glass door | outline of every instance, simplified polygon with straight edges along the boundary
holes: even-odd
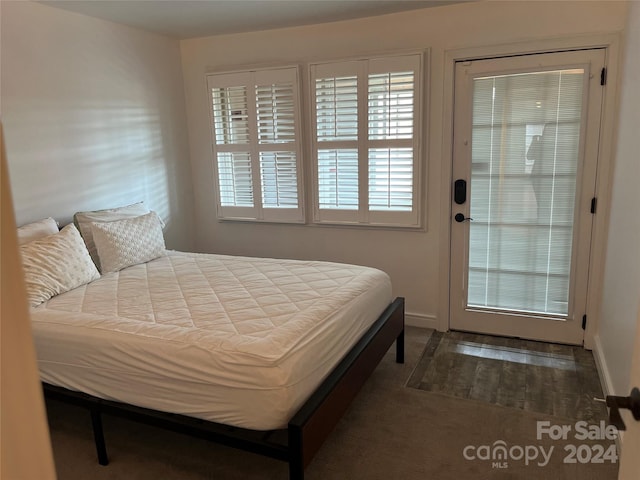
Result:
[[[461,62],[456,65],[456,78],[453,175],[455,180],[452,216],[451,328],[568,343],[583,343],[582,317],[585,312],[592,216],[589,209],[594,195],[602,88],[597,74],[604,64],[604,51],[590,50]]]

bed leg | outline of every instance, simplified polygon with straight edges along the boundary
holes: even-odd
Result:
[[[289,480],[304,480],[303,439],[302,429],[300,427],[289,424],[288,428],[289,470]]]
[[[403,329],[396,339],[396,363],[398,363],[403,364],[404,362],[404,329]]]
[[[98,459],[99,464],[105,466],[109,463],[104,436],[103,428],[102,423],[101,416],[99,411],[95,409],[91,409],[90,411],[93,431],[96,448]]]
[[[301,461],[289,461],[289,480],[304,480],[304,469]]]

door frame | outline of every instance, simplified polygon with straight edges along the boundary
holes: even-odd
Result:
[[[586,301],[591,236],[593,216],[589,211],[595,187],[603,88],[600,84],[600,72],[605,63],[605,49],[579,50],[500,58],[456,63],[456,84],[454,112],[454,149],[453,170],[455,179],[461,178],[470,183],[471,200],[463,205],[455,205],[454,210],[469,216],[483,216],[483,207],[474,206],[476,173],[472,167],[472,159],[480,161],[472,151],[475,144],[475,113],[476,79],[506,75],[517,77],[524,73],[581,69],[578,98],[572,97],[583,105],[579,111],[576,150],[566,151],[575,162],[575,193],[571,200],[572,206],[566,205],[573,212],[568,271],[567,310],[563,313],[536,313],[516,308],[484,306],[480,303],[472,306],[468,304],[471,291],[471,241],[476,222],[451,223],[451,248],[456,254],[451,257],[450,328],[505,335],[517,335],[523,338],[579,345],[583,345],[584,331],[581,327]],[[506,89],[496,96],[502,99],[498,106],[498,137],[507,150],[494,154],[492,165],[503,173],[495,162],[515,167],[512,148],[514,130],[504,131],[506,121],[508,125],[513,111],[508,105],[517,101]],[[538,87],[540,96],[555,107],[555,95],[560,95],[562,81],[554,87],[551,95],[546,82]],[[508,227],[503,231],[501,218],[486,217],[487,227],[498,229],[492,236],[515,235]],[[553,225],[543,234],[545,255],[554,249],[546,242],[552,231],[557,232],[557,225]],[[545,115],[546,125],[551,125],[552,131],[559,132],[563,126]],[[497,210],[509,216],[508,223],[513,222],[507,200],[504,211],[498,205]],[[526,121],[535,123],[532,111],[527,111]],[[505,191],[499,189],[498,195],[509,195],[510,187]],[[528,248],[536,250],[540,245],[527,244]],[[486,200],[495,208],[491,194]],[[500,274],[491,278],[498,283]],[[468,138],[471,145],[461,141]],[[494,267],[500,269],[500,260]],[[568,220],[561,216],[563,224]],[[522,228],[529,226],[526,220]]]
[[[503,45],[484,46],[444,50],[444,87],[443,91],[442,142],[441,194],[439,243],[441,247],[438,266],[440,289],[438,297],[437,330],[448,331],[450,323],[450,283],[452,196],[453,135],[455,64],[460,61],[595,48],[604,48],[607,77],[604,88],[596,181],[597,210],[594,216],[591,237],[590,271],[587,289],[587,303],[586,308],[587,322],[584,340],[585,349],[593,349],[599,318],[603,280],[610,202],[616,128],[617,96],[619,79],[620,33],[564,37]]]

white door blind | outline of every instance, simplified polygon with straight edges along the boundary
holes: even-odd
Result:
[[[570,270],[574,239],[573,229],[580,144],[584,72],[580,69],[474,78],[471,195],[471,214],[467,305],[563,316],[568,313]]]
[[[303,221],[303,214],[300,202],[301,194],[299,142],[298,137],[299,126],[298,79],[296,67],[228,74],[210,75],[208,81],[212,96],[212,111],[215,143],[214,148],[216,163],[219,198],[219,217],[226,218],[253,219],[267,221]]]
[[[315,217],[317,221],[413,226],[419,223],[417,199],[420,186],[417,173],[418,153],[416,147],[419,141],[416,128],[419,118],[419,75],[421,71],[421,55],[405,55],[331,64],[318,64],[311,67],[312,79],[315,91],[314,114],[314,151],[316,163],[316,181],[317,200]]]

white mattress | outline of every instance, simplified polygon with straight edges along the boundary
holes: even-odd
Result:
[[[53,298],[32,310],[32,322],[42,381],[103,398],[252,429],[265,430],[285,427],[290,418],[349,349],[378,317],[392,300],[389,276],[376,269],[335,263],[251,258],[174,252],[169,251],[166,256],[107,275],[89,284]]]

